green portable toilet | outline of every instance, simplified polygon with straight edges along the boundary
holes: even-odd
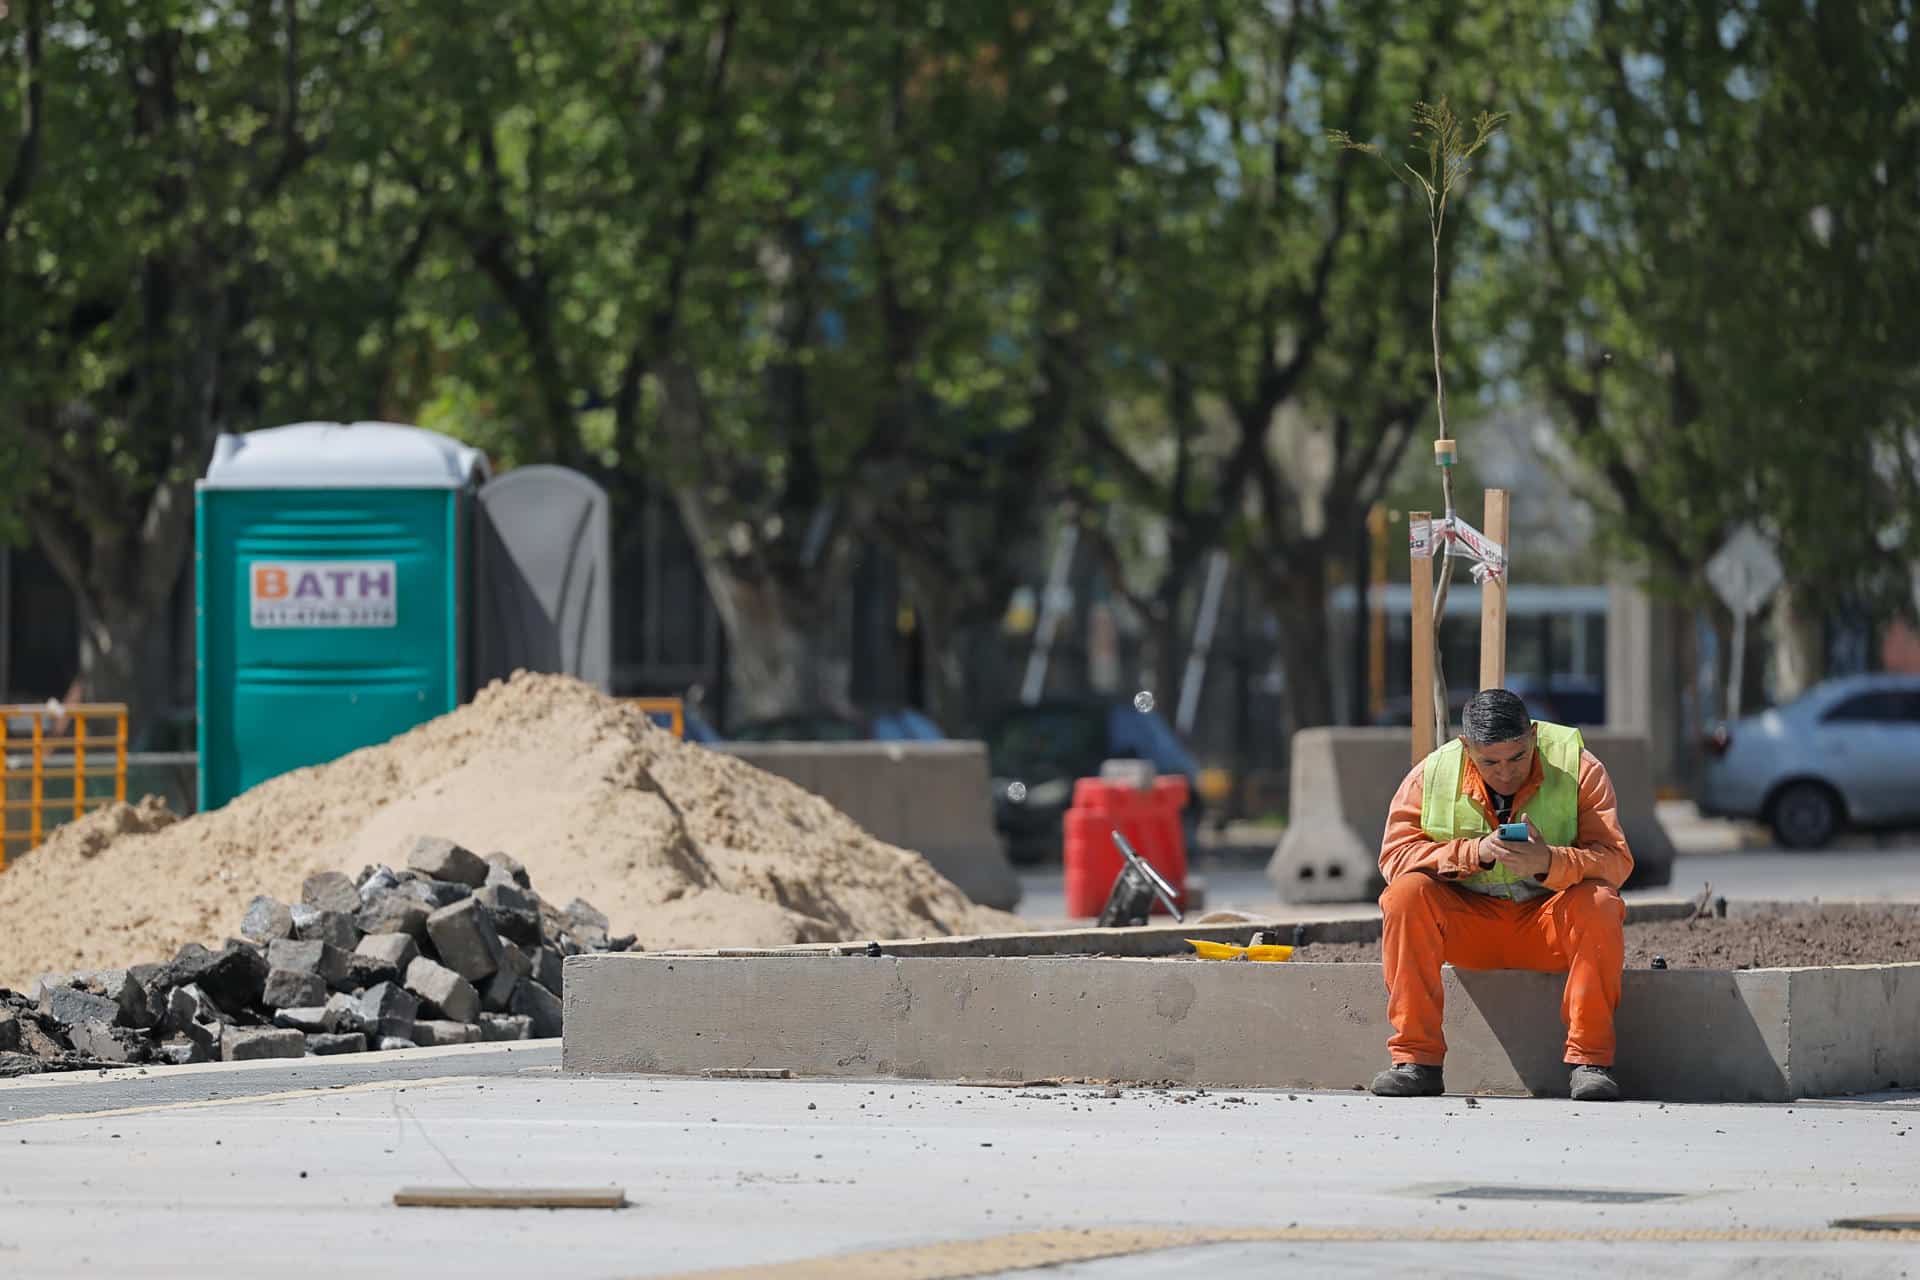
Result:
[[[470,526],[478,490],[490,473],[483,453],[432,431],[386,423],[315,423],[221,436],[196,496],[198,802],[202,811],[218,807],[258,782],[383,740],[454,708],[465,697]]]

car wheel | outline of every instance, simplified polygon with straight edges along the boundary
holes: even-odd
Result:
[[[1777,794],[1771,807],[1770,825],[1778,841],[1785,847],[1798,849],[1818,849],[1830,842],[1840,823],[1840,807],[1837,795],[1825,784],[1803,781],[1789,784]]]

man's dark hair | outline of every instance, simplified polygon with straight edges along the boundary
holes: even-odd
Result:
[[[1485,747],[1518,739],[1525,736],[1532,721],[1522,699],[1510,691],[1497,688],[1479,691],[1466,704],[1462,716],[1464,733],[1468,742],[1477,747]]]

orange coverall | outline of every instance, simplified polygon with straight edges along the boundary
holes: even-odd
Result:
[[[1442,963],[1461,969],[1521,969],[1568,973],[1561,1014],[1568,1029],[1565,1061],[1611,1067],[1615,1048],[1613,1017],[1620,995],[1625,907],[1618,893],[1634,863],[1618,821],[1616,793],[1602,763],[1583,750],[1578,779],[1576,845],[1551,848],[1552,865],[1543,882],[1552,894],[1523,902],[1480,894],[1445,882],[1480,871],[1477,838],[1433,841],[1421,826],[1424,765],[1415,765],[1395,794],[1383,837],[1380,864],[1387,886],[1380,899],[1383,915],[1383,966],[1389,995],[1391,1061],[1440,1066],[1444,1060]],[[1483,779],[1468,756],[1462,762],[1462,788],[1493,825],[1492,809]],[[1514,797],[1510,820],[1518,821],[1542,781],[1542,764],[1536,751],[1530,775]]]

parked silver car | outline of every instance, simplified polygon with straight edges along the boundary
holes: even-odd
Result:
[[[1842,827],[1881,828],[1920,824],[1920,675],[1873,675],[1841,678],[1816,685],[1792,702],[1719,728],[1707,741],[1709,760],[1697,800],[1704,815],[1765,821],[1784,846],[1809,849],[1824,846]]]

